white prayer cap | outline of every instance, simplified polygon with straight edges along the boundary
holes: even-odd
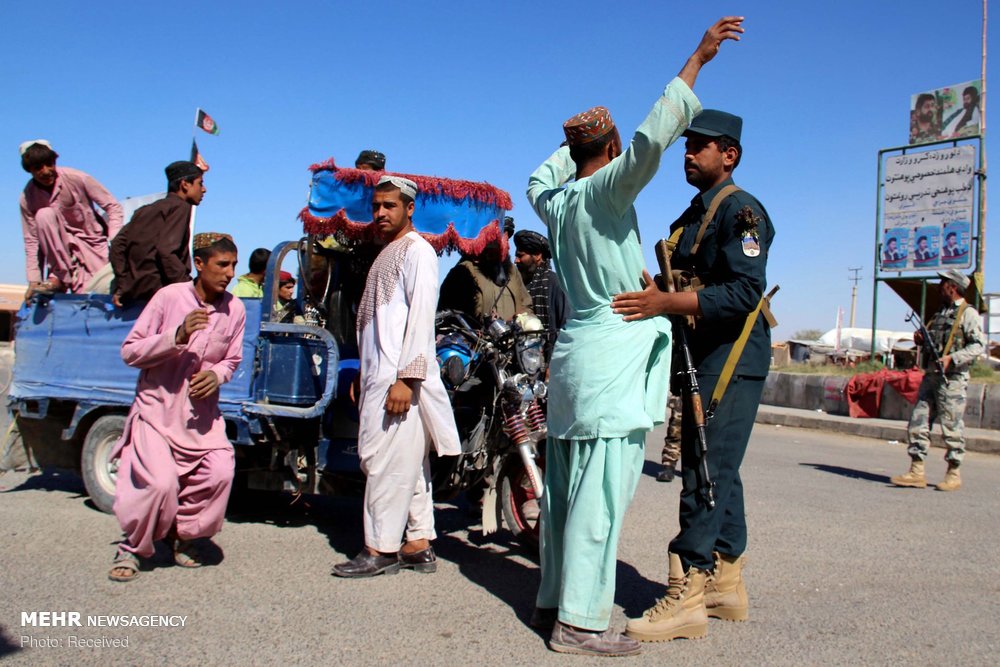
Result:
[[[37,144],[42,145],[50,149],[53,149],[49,141],[42,139],[36,139],[23,142],[19,146],[19,155],[23,156],[27,149],[33,145]]]
[[[418,189],[417,184],[406,178],[388,175],[383,175],[378,182],[378,186],[388,183],[398,188],[400,192],[415,200]]]

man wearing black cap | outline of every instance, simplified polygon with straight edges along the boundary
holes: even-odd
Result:
[[[660,292],[646,274],[646,290],[616,296],[612,307],[629,320],[668,314],[694,316],[696,331],[687,337],[697,370],[697,381],[706,406],[716,403],[713,417],[707,419],[707,467],[714,486],[715,508],[709,506],[699,470],[698,438],[689,402],[685,402],[682,426],[682,490],[680,504],[680,531],[669,546],[669,586],[665,596],[640,618],[629,621],[626,634],[639,640],[658,641],[705,635],[708,616],[730,620],[746,620],[748,604],[742,577],[742,557],[747,541],[742,484],[739,471],[755,419],[770,361],[770,316],[763,298],[766,285],[766,264],[774,230],[768,214],[756,198],[734,186],[731,175],[742,157],[741,137],[742,119],[726,112],[706,109],[694,119],[686,132],[684,163],[686,180],[700,191],[686,211],[669,228],[676,246],[672,255],[672,269],[689,271],[700,278],[700,291]]]
[[[139,301],[148,301],[157,290],[166,285],[191,280],[190,237],[191,208],[200,204],[206,191],[203,181],[203,171],[190,161],[176,161],[165,168],[168,185],[167,197],[137,209],[130,221],[115,238],[111,245],[111,262],[115,277],[112,293],[114,303],[120,307]]]
[[[902,487],[923,488],[927,486],[924,467],[929,450],[931,428],[935,421],[940,422],[944,442],[947,448],[945,457],[948,467],[944,480],[935,487],[941,491],[957,491],[961,486],[960,467],[965,454],[964,417],[971,364],[983,353],[985,343],[980,317],[975,308],[969,308],[964,296],[970,284],[970,278],[955,269],[939,272],[941,306],[926,328],[932,339],[924,342],[922,332],[915,332],[914,341],[919,345],[934,346],[942,363],[938,369],[928,355],[923,355],[925,373],[918,391],[918,397],[908,424],[908,453],[912,459],[908,473],[890,478],[891,484]]]
[[[386,159],[384,154],[375,150],[362,150],[359,154],[355,162],[355,168],[360,170],[373,171],[385,171]]]
[[[557,275],[552,270],[549,262],[551,255],[547,238],[539,233],[531,230],[521,230],[512,235],[516,250],[514,262],[522,276],[532,301],[532,309],[550,335],[550,341],[546,348],[546,360],[548,360],[556,335],[566,322],[569,307]]]

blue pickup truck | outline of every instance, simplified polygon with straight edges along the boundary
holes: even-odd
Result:
[[[264,285],[264,299],[244,299],[247,314],[242,363],[230,381],[221,388],[220,405],[231,441],[236,445],[238,474],[252,488],[314,493],[320,490],[325,470],[335,454],[349,457],[356,437],[356,414],[344,396],[337,396],[357,370],[357,358],[342,358],[342,347],[329,330],[315,325],[271,322],[282,258],[309,240],[280,244],[273,252]],[[116,466],[108,457],[122,430],[134,396],[138,370],[125,365],[120,356],[120,347],[142,309],[114,307],[105,295],[57,295],[33,299],[22,308],[16,330],[14,376],[8,399],[22,437],[39,464],[78,468],[94,504],[108,512],[113,502]]]

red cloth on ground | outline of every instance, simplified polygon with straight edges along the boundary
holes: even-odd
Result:
[[[919,386],[923,377],[923,371],[916,369],[901,371],[884,369],[873,373],[859,374],[852,377],[845,390],[849,409],[849,416],[857,418],[877,418],[879,414],[883,385],[888,384],[905,399],[912,404],[916,403]]]

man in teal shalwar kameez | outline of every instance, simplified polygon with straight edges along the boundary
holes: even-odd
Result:
[[[702,107],[691,89],[702,66],[714,57],[724,39],[740,39],[742,17],[728,17],[711,26],[679,74],[665,89],[625,150],[607,109],[596,107],[565,122],[566,143],[530,176],[527,197],[547,227],[554,263],[574,312],[558,336],[551,362],[545,483],[542,511],[542,577],[532,625],[553,628],[549,645],[554,651],[598,655],[629,655],[639,652],[639,643],[608,629],[614,599],[617,546],[623,519],[643,467],[645,434],[664,418],[669,373],[670,326],[663,317],[627,323],[608,308],[614,294],[641,289],[639,281],[645,267],[633,201],[657,171],[663,151],[679,137]]]

